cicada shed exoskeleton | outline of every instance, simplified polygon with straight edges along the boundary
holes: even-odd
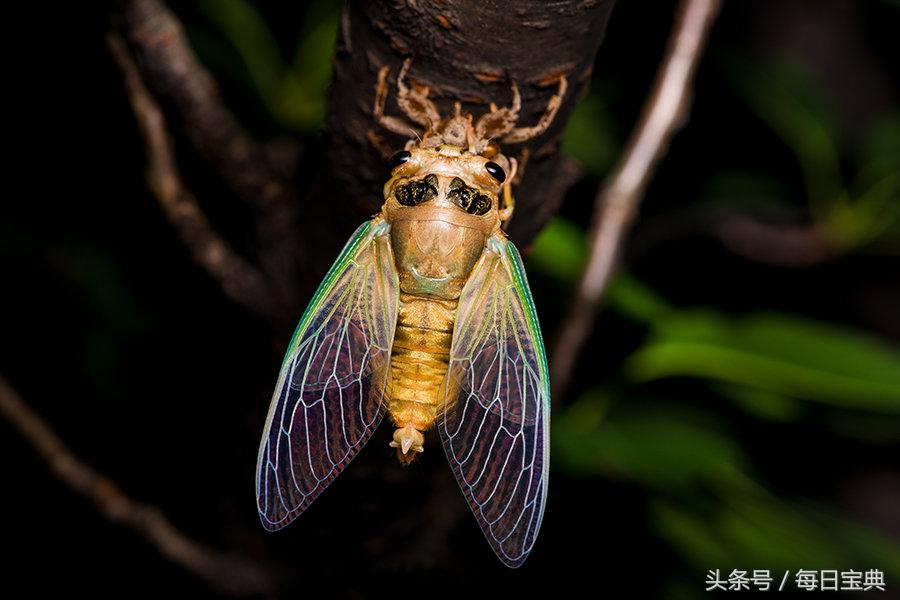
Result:
[[[519,253],[500,228],[513,211],[511,188],[517,162],[502,155],[493,140],[521,142],[544,131],[554,117],[566,85],[563,78],[541,121],[533,127],[516,127],[520,101],[514,85],[512,107],[491,110],[476,122],[457,105],[453,115],[443,119],[424,91],[405,86],[406,63],[398,79],[398,104],[425,132],[393,157],[381,212],[358,228],[326,276],[301,319],[284,359],[261,441],[257,473],[257,503],[264,527],[279,530],[306,509],[359,451],[387,412],[395,430],[391,444],[404,464],[424,449],[426,432],[436,428],[454,474],[492,548],[506,565],[518,567],[531,550],[541,522],[546,498],[549,458],[549,393],[548,370],[540,328]],[[387,67],[380,72],[374,112],[379,125],[407,136],[414,128],[403,119],[384,115]]]

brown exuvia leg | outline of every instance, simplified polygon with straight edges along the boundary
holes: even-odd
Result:
[[[509,107],[499,108],[494,103],[490,103],[490,111],[482,116],[478,121],[475,127],[476,137],[484,143],[494,139],[499,139],[513,129],[519,117],[519,112],[521,108],[521,97],[516,83],[512,82],[512,103]]]
[[[531,139],[543,133],[550,125],[553,121],[561,105],[564,96],[567,90],[567,79],[563,74],[560,78],[557,93],[552,96],[548,103],[544,113],[536,125],[529,127],[517,127],[510,130],[501,140],[505,143],[520,143]]]
[[[425,87],[422,92],[406,85],[405,81],[412,59],[406,58],[397,79],[398,92],[397,101],[399,106],[410,120],[423,126],[427,130],[433,130],[441,120],[440,113],[435,104],[428,99],[429,88]]]
[[[401,118],[387,115],[384,112],[388,90],[387,77],[389,70],[389,66],[383,66],[379,72],[373,109],[373,116],[376,122],[386,129],[394,133],[408,137],[414,136],[417,128],[413,124],[408,122]]]

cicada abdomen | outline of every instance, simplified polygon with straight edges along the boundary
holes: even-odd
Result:
[[[433,124],[391,159],[392,175],[384,187],[382,212],[358,229],[328,273],[300,321],[281,368],[261,444],[257,472],[257,507],[266,529],[279,529],[299,515],[352,459],[387,413],[395,429],[391,443],[402,463],[408,463],[427,446],[425,433],[436,428],[457,480],[491,546],[505,565],[519,567],[531,550],[541,522],[546,497],[549,457],[549,382],[545,353],[538,321],[520,257],[500,227],[513,213],[511,189],[517,162],[502,155],[494,140],[522,141],[543,131],[552,119],[566,86],[564,78],[537,127],[516,128],[519,100],[514,86],[513,107],[493,110],[475,122],[458,108],[444,120],[425,94],[401,84],[399,102],[414,122]],[[374,113],[381,126],[406,134],[412,128],[400,119],[383,115],[387,68],[380,73]]]

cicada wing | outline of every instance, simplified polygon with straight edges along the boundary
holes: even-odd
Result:
[[[496,235],[490,241],[461,294],[453,336],[448,373],[445,383],[445,406],[437,424],[448,460],[478,522],[497,556],[509,567],[520,566],[532,548],[542,520],[547,490],[549,458],[549,385],[547,364],[540,329],[520,257],[512,243]]]
[[[384,415],[389,371],[389,360],[398,309],[398,279],[386,224],[379,217],[362,225],[350,240],[320,286],[300,322],[287,351],[270,407],[260,447],[257,470],[257,505],[262,523],[269,530],[280,529],[304,511],[342,470],[370,437]]]

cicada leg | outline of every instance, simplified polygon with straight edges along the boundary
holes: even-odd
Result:
[[[501,138],[513,129],[519,117],[519,112],[521,108],[521,97],[517,86],[514,81],[511,85],[512,93],[512,104],[508,107],[499,108],[495,103],[490,103],[490,111],[479,118],[475,126],[475,134],[478,139],[486,141]]]
[[[499,217],[501,221],[505,222],[510,219],[514,211],[515,203],[511,190],[513,182],[516,178],[518,167],[518,161],[514,158],[510,158],[511,171],[502,189],[502,195],[503,203],[499,210]]]
[[[428,130],[433,130],[441,120],[440,113],[435,104],[428,98],[429,88],[424,86],[421,91],[406,85],[405,80],[412,60],[407,57],[398,75],[397,84],[398,90],[397,103],[409,119],[423,126]]]
[[[401,118],[383,114],[384,113],[388,91],[387,78],[389,71],[389,67],[384,65],[379,72],[373,108],[373,116],[376,122],[384,128],[399,135],[408,136],[416,131],[416,127],[411,123]],[[373,135],[378,135],[373,133],[368,137],[372,140]]]
[[[528,127],[517,127],[510,130],[501,140],[506,143],[520,143],[531,139],[545,132],[553,121],[561,105],[567,89],[567,80],[565,76],[561,75],[559,81],[557,93],[552,96],[548,102],[544,113],[536,125]]]

